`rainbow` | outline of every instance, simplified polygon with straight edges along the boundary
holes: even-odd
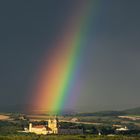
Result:
[[[68,97],[70,93],[71,87],[71,83],[74,83],[75,73],[76,75],[77,66],[80,61],[81,54],[86,46],[84,45],[87,40],[89,31],[90,31],[90,20],[94,14],[92,10],[98,4],[91,1],[82,1],[83,3],[79,5],[73,16],[68,22],[67,26],[65,26],[62,35],[58,35],[60,36],[51,47],[51,50],[46,54],[39,72],[39,78],[37,82],[33,91],[34,96],[32,99],[35,107],[30,109],[32,110],[36,110],[38,112],[57,112],[57,113],[62,111],[68,99]]]

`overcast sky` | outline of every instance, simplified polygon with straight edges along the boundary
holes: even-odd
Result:
[[[123,109],[136,107],[140,106],[140,7],[140,0],[98,0],[99,2],[97,10],[97,16],[94,25],[90,27],[91,40],[84,52],[82,59],[81,68],[79,71],[79,80],[82,88],[78,94],[78,99],[76,104],[72,106],[69,104],[68,108],[84,111],[91,111]],[[30,96],[29,90],[32,82],[35,76],[42,58],[43,53],[51,48],[51,44],[63,29],[64,24],[67,19],[75,13],[72,11],[80,6],[80,0],[9,0],[1,0],[0,3],[0,109],[3,110],[7,108],[12,110],[14,108],[15,110],[28,104],[27,97]]]

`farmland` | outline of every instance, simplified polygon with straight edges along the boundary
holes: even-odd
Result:
[[[9,115],[1,114],[0,115],[0,121],[5,120],[11,120]]]

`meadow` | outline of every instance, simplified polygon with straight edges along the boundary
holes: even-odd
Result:
[[[57,135],[53,136],[55,135],[45,136],[36,136],[38,135],[31,136],[27,135],[29,136],[21,136],[13,135],[11,136],[0,136],[0,140],[140,140],[140,137],[136,137],[120,136],[103,136],[87,135]]]

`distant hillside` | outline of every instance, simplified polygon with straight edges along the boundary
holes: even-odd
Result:
[[[76,115],[81,116],[115,116],[126,115],[125,112],[121,111],[100,111],[100,112],[86,113],[79,113]]]
[[[112,111],[104,111],[92,112],[86,113],[88,112],[79,113],[75,111],[71,110],[73,109],[68,109],[63,111],[59,114],[56,115],[69,116],[116,116],[131,115],[140,115],[140,107],[138,107],[136,108],[128,109],[120,111],[110,110]],[[4,113],[8,112],[12,112],[13,114],[13,112],[24,113],[22,112],[23,110],[23,105],[18,105],[12,106],[8,105],[10,106],[6,105],[8,106],[4,107],[0,106],[0,112],[6,112]]]
[[[95,115],[98,116],[116,116],[125,115],[125,112],[121,111],[103,111],[99,112],[95,112]]]
[[[138,108],[134,108],[121,111],[102,111],[90,113],[79,113],[76,115],[83,116],[119,116],[123,115],[121,116],[126,115],[140,115],[140,107],[136,107]]]
[[[129,115],[140,115],[140,107],[136,107],[138,108],[135,108],[124,110],[125,113]]]
[[[106,111],[96,112],[93,114],[100,116],[113,116],[126,115],[140,115],[140,107],[136,107],[138,108],[127,109],[122,111]]]

